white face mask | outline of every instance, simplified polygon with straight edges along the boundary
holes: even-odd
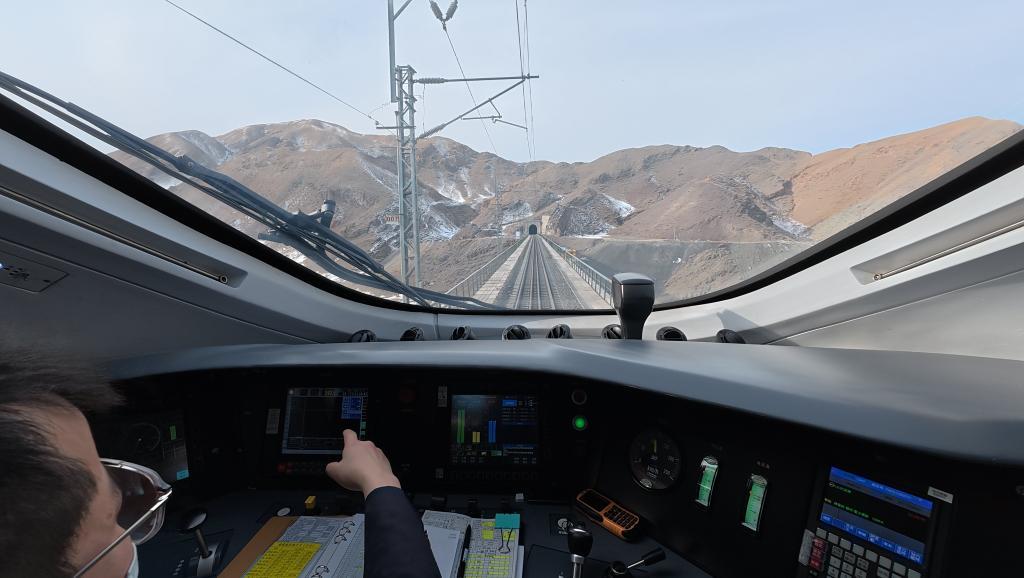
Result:
[[[139,566],[137,549],[134,543],[132,543],[133,553],[132,561],[125,578],[139,578]]]

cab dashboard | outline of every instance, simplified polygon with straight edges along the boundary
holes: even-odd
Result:
[[[640,542],[662,545],[673,554],[652,576],[834,576],[839,577],[1012,576],[1022,569],[1008,546],[1024,511],[1024,443],[1023,392],[1015,380],[1022,367],[1019,362],[938,355],[696,343],[533,342],[433,342],[213,348],[128,360],[114,367],[130,405],[95,425],[102,452],[152,465],[181,492],[176,511],[196,505],[234,504],[217,526],[231,536],[229,555],[237,554],[277,504],[316,494],[326,510],[353,511],[360,500],[339,490],[323,473],[325,465],[341,455],[341,430],[350,429],[384,449],[404,488],[419,508],[471,511],[485,507],[523,509],[527,576],[544,574],[545,550],[565,549],[553,519],[577,519],[602,536],[591,555],[600,561],[631,557],[630,545],[600,528],[601,497],[638,516]],[[165,528],[166,538],[139,551],[157,567],[188,539]],[[587,487],[600,498],[575,499]]]

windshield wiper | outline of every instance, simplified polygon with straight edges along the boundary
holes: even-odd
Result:
[[[499,309],[494,305],[469,297],[461,297],[410,286],[388,272],[363,249],[330,229],[324,210],[319,214],[290,213],[227,175],[208,168],[185,155],[176,156],[78,106],[60,99],[12,76],[0,72],[0,87],[62,119],[90,135],[154,167],[171,177],[192,186],[270,228],[270,232],[260,235],[261,239],[288,245],[316,263],[328,273],[348,282],[402,295],[421,306],[430,307],[436,305],[461,308]],[[342,261],[354,269],[341,265],[335,259]]]

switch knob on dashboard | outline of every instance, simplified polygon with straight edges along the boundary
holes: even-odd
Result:
[[[550,329],[547,335],[548,338],[559,339],[572,339],[572,332],[570,327],[565,324],[557,324]]]
[[[662,341],[687,341],[687,338],[683,332],[677,328],[669,326],[666,326],[659,329],[656,335],[657,340]]]
[[[655,299],[654,281],[650,277],[637,273],[621,273],[613,276],[612,294],[614,307],[618,314],[624,339],[642,339],[643,327],[653,308]]]
[[[531,339],[531,334],[528,328],[522,325],[516,324],[509,326],[502,332],[502,340],[520,340]]]
[[[372,330],[364,329],[353,333],[349,339],[349,342],[355,343],[358,342],[376,342],[377,338],[376,334]]]
[[[424,333],[422,329],[418,327],[411,327],[404,331],[400,338],[400,341],[424,341],[425,337]]]
[[[722,329],[716,333],[716,342],[722,343],[745,344],[746,342],[744,338],[740,334],[735,331],[727,329]]]
[[[628,565],[620,561],[612,562],[605,574],[605,578],[632,578],[633,574],[630,572],[633,568],[650,566],[662,561],[667,557],[663,548],[658,548],[645,554],[640,560]]]
[[[606,339],[622,339],[622,327],[618,324],[609,324],[602,329],[602,337]]]

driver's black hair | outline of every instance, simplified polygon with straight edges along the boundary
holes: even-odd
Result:
[[[69,549],[97,490],[92,474],[85,464],[64,455],[53,443],[53,435],[39,418],[39,410],[82,411],[86,416],[109,410],[120,402],[120,398],[101,373],[87,365],[59,357],[0,348],[0,575],[13,577],[66,578],[78,571],[68,561]]]

